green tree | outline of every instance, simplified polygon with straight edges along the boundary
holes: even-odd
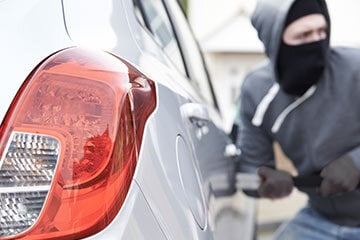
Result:
[[[178,1],[184,12],[187,17],[188,11],[188,0],[178,0]]]

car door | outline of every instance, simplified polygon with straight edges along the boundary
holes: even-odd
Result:
[[[234,154],[227,150],[231,147],[231,142],[228,136],[223,130],[222,121],[216,98],[211,83],[202,53],[192,33],[187,21],[176,0],[168,0],[164,2],[176,32],[179,44],[181,48],[188,76],[188,82],[200,93],[202,100],[201,104],[190,98],[184,101],[182,107],[183,119],[188,128],[188,134],[191,140],[201,173],[205,181],[215,195],[227,195],[231,194],[235,191],[234,184]]]
[[[164,3],[176,33],[177,38],[182,51],[182,55],[185,63],[185,68],[187,72],[188,81],[200,95],[201,101],[192,98],[182,99],[182,117],[187,127],[188,133],[201,175],[205,183],[206,188],[210,189],[209,193],[213,193],[216,195],[230,195],[235,191],[234,168],[234,154],[228,151],[231,146],[231,142],[228,136],[224,131],[222,125],[223,124],[217,102],[205,64],[204,59],[196,41],[188,25],[188,23],[176,0],[166,0]]]
[[[166,133],[160,132],[156,135],[162,135],[161,139],[166,139],[167,151],[175,152],[178,173],[174,174],[172,163],[175,158],[167,157],[167,161],[161,163],[166,173],[172,176],[179,174],[182,191],[174,190],[178,180],[171,181],[172,188],[176,193],[176,198],[180,199],[184,194],[188,206],[200,229],[208,233],[207,223],[211,220],[208,215],[208,211],[210,204],[210,197],[216,194],[230,194],[234,192],[234,166],[232,158],[224,155],[226,147],[230,142],[228,137],[221,128],[222,123],[217,106],[200,52],[193,38],[180,9],[175,1],[171,2],[160,0],[134,0],[136,13],[139,21],[146,28],[148,33],[164,54],[165,58],[171,63],[166,66],[170,71],[170,76],[160,70],[154,71],[156,62],[152,62],[151,67],[145,69],[158,81],[159,103],[158,116],[160,120],[172,116],[170,120],[164,122],[168,127]],[[143,190],[154,210],[160,205],[152,199],[160,196],[152,192],[144,186]],[[170,233],[175,227],[167,225],[165,218],[159,214],[158,218],[164,229],[169,228]],[[144,38],[138,38],[144,53],[148,53],[149,45],[144,44]],[[204,236],[204,232],[200,234],[206,239],[209,239],[209,235]],[[195,236],[190,239],[199,239]],[[134,34],[135,37],[142,34]],[[175,96],[177,103],[173,101]],[[175,144],[172,143],[176,137]],[[186,224],[183,220],[182,225]],[[177,20],[180,16],[181,20]],[[172,146],[176,147],[172,150]]]
[[[232,194],[235,190],[234,185],[234,162],[232,156],[227,156],[226,149],[231,143],[230,139],[224,131],[222,127],[222,121],[215,96],[204,62],[202,55],[185,18],[176,0],[157,0],[153,1],[143,0],[133,0],[138,7],[138,14],[143,25],[147,28],[149,32],[182,76],[179,80],[175,80],[182,89],[185,94],[178,98],[184,125],[186,126],[186,140],[189,144],[195,161],[195,167],[199,173],[202,183],[204,186],[203,190],[207,200],[213,193],[216,195],[227,195]]]

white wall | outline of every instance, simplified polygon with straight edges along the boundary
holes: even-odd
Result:
[[[358,29],[358,23],[360,23],[360,13],[359,15],[360,7],[360,0],[327,0],[332,22],[332,45],[341,45],[360,46],[360,32]]]
[[[202,41],[213,34],[216,34],[216,31],[242,11],[251,12],[257,1],[255,0],[189,0],[189,21],[197,38]],[[360,46],[360,32],[357,27],[357,26],[360,21],[360,0],[327,0],[332,20],[332,43],[338,45],[338,44],[345,45]]]
[[[189,7],[188,18],[190,22],[196,36],[200,41],[210,35],[220,27],[228,21],[240,11],[241,7],[241,0],[189,0]]]

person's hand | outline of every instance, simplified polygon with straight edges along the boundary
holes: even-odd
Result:
[[[275,199],[283,198],[291,194],[293,189],[294,185],[292,177],[289,173],[280,170],[276,170],[266,167],[260,167],[257,172],[261,179],[261,183],[258,189],[258,193],[260,197],[266,198]]]
[[[352,191],[356,189],[359,183],[360,179],[360,172],[354,163],[350,156],[345,155],[334,161],[329,164],[322,170],[320,174],[323,179],[319,190],[322,196],[326,197],[329,196]]]

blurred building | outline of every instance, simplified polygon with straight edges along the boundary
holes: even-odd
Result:
[[[246,74],[257,64],[265,59],[262,43],[258,39],[257,34],[251,25],[247,11],[242,11],[239,15],[235,16],[226,24],[222,27],[218,29],[214,35],[201,42],[202,49],[205,53],[208,62],[209,70],[213,80],[213,84],[226,126],[230,129],[234,120],[236,113],[237,103],[239,96],[242,82]]]

